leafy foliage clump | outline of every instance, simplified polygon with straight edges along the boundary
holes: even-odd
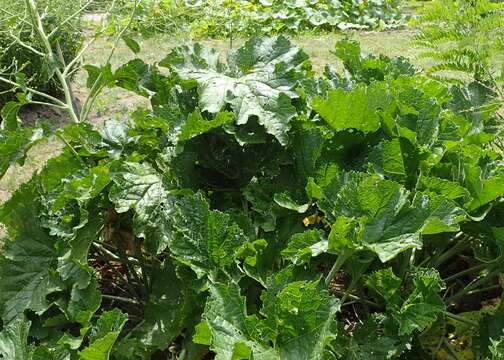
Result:
[[[0,220],[9,231],[0,260],[1,356],[28,359],[141,359],[176,356],[199,360],[211,355],[218,359],[372,359],[427,358],[441,351],[470,351],[482,358],[501,353],[503,306],[484,307],[481,301],[500,297],[499,274],[502,270],[504,170],[503,156],[494,149],[496,113],[465,111],[477,100],[471,95],[489,90],[479,84],[449,85],[427,77],[402,58],[363,56],[357,43],[345,40],[337,44],[335,52],[346,66],[343,75],[327,65],[323,77],[314,75],[307,55],[283,37],[263,39],[253,38],[223,59],[216,51],[199,46],[176,48],[158,64],[147,64],[137,58],[113,71],[108,67],[86,67],[92,77],[101,74],[102,86],[118,86],[150,99],[151,109],[139,109],[124,121],[110,120],[99,130],[84,124],[72,124],[56,132],[66,148],[0,207]],[[8,140],[0,149],[3,169],[24,156],[24,150],[44,136],[32,137],[14,124],[0,134]],[[470,342],[461,342],[471,332]]]
[[[487,81],[494,80],[498,75],[494,74],[492,70],[496,58],[504,49],[504,3],[485,0],[461,0],[459,1],[433,1],[425,5],[421,12],[421,16],[414,22],[420,26],[420,32],[415,39],[416,44],[425,48],[424,56],[432,58],[436,63],[431,69],[432,73],[449,72],[458,76],[464,75],[480,81]]]
[[[401,0],[347,0],[343,1],[323,0],[291,0],[287,1],[247,0],[212,0],[208,1],[180,0],[147,0],[142,2],[136,12],[131,29],[137,33],[148,36],[158,33],[168,33],[179,32],[185,34],[190,33],[193,37],[232,38],[239,36],[245,36],[271,34],[290,34],[352,29],[385,29],[401,27],[404,23],[405,17],[401,10]],[[119,23],[128,21],[132,1],[123,1],[117,19]]]
[[[190,24],[197,18],[203,15],[200,10],[186,5],[183,0],[145,0],[137,3],[127,0],[117,0],[115,10],[109,22],[110,22],[108,32],[118,32],[131,21],[128,30],[133,34],[148,37],[158,34],[174,34],[186,32]],[[102,7],[105,8],[111,5],[112,0],[102,0]]]
[[[0,55],[0,74],[12,77],[13,81],[32,87],[42,92],[57,96],[61,95],[61,90],[58,86],[58,81],[53,79],[54,67],[60,65],[51,63],[27,47],[31,47],[40,52],[44,52],[44,44],[31,24],[29,11],[24,1],[16,1],[0,0]],[[53,47],[58,42],[64,60],[68,61],[73,59],[79,50],[81,42],[82,30],[80,22],[80,16],[75,16],[61,26],[51,39]],[[55,27],[74,14],[82,5],[81,1],[42,0],[37,2],[39,8],[43,10],[43,25],[49,33]],[[12,86],[0,81],[0,105],[13,98]]]
[[[286,1],[270,0],[248,1],[218,1],[198,2],[195,7],[203,9],[201,16],[197,18],[191,27],[195,34],[208,34],[216,36],[230,36],[229,32],[238,33],[245,35],[280,33],[298,33],[310,31],[355,29],[383,29],[401,26],[405,17],[400,12],[400,1],[396,0],[390,1],[373,0],[369,1],[352,0],[344,1],[319,0],[299,1],[292,0]]]

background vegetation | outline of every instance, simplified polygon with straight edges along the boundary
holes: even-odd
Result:
[[[43,51],[44,45],[31,26],[29,12],[24,1],[18,1],[0,0],[0,7],[0,59],[0,72],[16,76],[23,76],[23,81],[27,86],[31,86],[49,94],[61,96],[62,92],[57,83],[53,78],[53,67],[55,66],[26,46],[29,46],[39,52]],[[77,16],[58,29],[58,32],[53,35],[52,40],[53,46],[56,39],[59,43],[63,60],[68,61],[74,58],[81,45],[83,35],[80,16]],[[40,7],[45,13],[43,17],[44,26],[48,29],[55,27],[77,11],[81,6],[80,1],[49,0],[38,1]],[[0,104],[4,103],[14,95],[9,84],[0,83]]]
[[[0,220],[5,226],[0,253],[0,359],[9,359],[377,359],[504,359],[504,316],[502,282],[504,178],[502,36],[503,4],[484,0],[434,1],[400,7],[400,2],[260,1],[102,1],[82,3],[69,22],[58,18],[59,30],[52,35],[52,13],[60,3],[25,1],[38,9],[14,24],[4,30],[26,52],[37,55],[41,72],[50,74],[41,85],[6,64],[1,79],[18,93],[1,108],[0,145]],[[66,24],[80,39],[69,58],[57,56]],[[290,34],[292,41],[282,36],[246,38],[264,32]],[[414,18],[410,28],[400,29],[408,17]]]

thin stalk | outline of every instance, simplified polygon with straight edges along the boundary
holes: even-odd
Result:
[[[147,274],[147,267],[149,267],[149,264],[146,264],[142,255],[141,246],[140,244],[137,244],[134,249],[134,253],[135,257],[139,262],[140,267],[141,269],[143,282],[145,289],[146,293],[145,296],[148,296],[151,287],[150,286],[150,280]]]
[[[451,245],[453,245],[454,240],[456,240],[463,236],[463,232],[458,232],[457,234],[448,241],[446,243],[443,248],[439,251],[439,254],[443,254],[450,246]],[[427,255],[418,265],[418,267],[423,267],[427,265],[435,256],[440,256],[436,254],[434,256],[432,255]]]
[[[359,297],[361,300],[362,305],[364,309],[364,312],[367,318],[370,314],[370,310],[367,302],[366,301],[362,301],[364,297],[364,296],[363,292],[361,288],[358,288],[357,291],[357,293]],[[348,297],[350,297],[349,295]]]
[[[442,281],[449,282],[456,279],[471,273],[479,271],[484,269],[485,267],[486,269],[486,265],[481,264],[464,270],[450,276],[444,279]]]
[[[145,319],[142,319],[141,321],[124,336],[123,340],[125,340],[129,338],[131,334],[132,334],[145,323]]]
[[[36,101],[30,100],[29,104],[30,103],[31,104],[43,106],[52,107],[64,110],[66,110],[67,107],[66,106],[62,106],[46,102],[40,101]]]
[[[473,282],[469,284],[464,288],[456,294],[452,296],[448,299],[448,303],[452,303],[458,300],[480,286],[491,280],[495,275],[499,273],[499,269],[495,269],[491,271],[488,274]]]
[[[111,268],[119,279],[121,279],[127,288],[130,295],[138,299],[141,298],[135,288],[134,288],[129,276],[127,274],[125,280],[124,275],[125,274],[121,274],[113,265]],[[95,242],[93,242],[93,246],[100,252],[104,255],[105,259],[114,261],[122,263],[121,259],[116,255]]]
[[[432,266],[433,267],[437,268],[438,267],[453,257],[466,249],[468,245],[468,241],[471,237],[466,236],[456,243],[445,252],[438,256],[436,258]],[[459,238],[459,236],[456,236],[463,233],[459,233],[452,239],[455,240]]]
[[[46,52],[47,58],[48,63],[53,63],[55,60],[55,58],[53,50],[44,28],[34,0],[25,0],[31,16],[34,27],[44,45]],[[56,67],[55,74],[62,88],[64,95],[68,114],[74,123],[79,123],[79,118],[76,114],[73,107],[73,101],[70,90],[68,86],[66,78],[63,75],[59,68]]]
[[[29,87],[25,87],[25,89],[29,92],[49,100],[55,104],[53,106],[62,108],[67,109],[67,104],[66,104],[60,100],[52,96],[39,91],[33,88]],[[22,86],[18,83],[11,80],[2,76],[0,76],[0,81],[13,86],[16,87],[21,88]],[[53,104],[48,104],[51,105]]]
[[[75,149],[64,137],[60,132],[57,132],[56,135],[70,150],[72,153],[77,159],[81,164],[85,164],[84,163],[82,159],[79,155],[77,151]]]
[[[36,49],[22,41],[22,40],[11,32],[8,34],[13,38],[16,43],[30,51],[39,56],[45,56],[45,54]]]
[[[405,275],[412,262],[412,259],[414,259],[414,253],[411,249],[401,254],[400,258],[400,262],[399,277],[402,279]]]
[[[475,321],[473,321],[462,316],[445,311],[446,312],[443,312],[446,317],[450,318],[459,322],[464,323],[470,325],[474,327],[478,327],[480,325]]]
[[[96,242],[93,242],[93,246],[106,255],[113,260],[119,262],[121,262],[121,258],[112,252],[108,250],[102,245]]]
[[[342,304],[350,294],[350,293],[355,287],[368,267],[370,263],[368,263],[360,269],[358,273],[353,276],[351,282],[349,286],[346,290],[345,293],[341,299]]]
[[[326,278],[325,281],[326,286],[329,286],[331,282],[334,278],[344,263],[353,253],[352,251],[343,251],[338,257]]]
[[[99,94],[104,87],[105,86],[101,85],[102,73],[100,73],[91,88],[90,94],[86,100],[82,108],[81,117],[80,115],[81,120],[85,120],[88,116],[91,109]],[[118,46],[119,42],[124,34],[131,25],[138,7],[142,0],[135,0],[135,4],[130,16],[129,21],[117,36],[115,40],[111,50],[105,64],[110,64],[112,58]],[[114,6],[115,1],[112,6],[110,7]]]
[[[70,98],[71,98],[72,108],[76,116],[79,117],[79,110],[77,104],[76,98],[74,94],[72,85],[70,81],[70,78],[65,74],[66,70],[66,62],[60,45],[59,41],[56,41],[55,45],[56,51],[58,58],[62,65],[63,65],[64,69],[62,74],[69,92]]]
[[[16,14],[12,13],[5,9],[1,7],[0,6],[0,11],[14,18],[15,16],[20,21],[24,23],[29,26],[33,25],[28,21],[23,18],[18,17]]]
[[[110,250],[106,250],[113,254],[113,251],[118,249],[104,242],[96,241],[94,242],[100,245],[106,249],[108,248]],[[127,260],[132,263],[136,265],[140,265],[140,259],[135,256],[129,255],[131,256],[126,256]],[[120,261],[122,259],[118,257],[118,261]],[[117,255],[113,255],[116,256],[117,258]]]
[[[91,45],[96,41],[96,37],[95,37],[90,40],[83,46],[79,52],[65,67],[63,73],[66,76],[64,77],[68,77],[72,74],[71,70],[72,71],[74,67]]]
[[[380,305],[374,302],[352,294],[347,294],[347,297],[357,302],[362,302],[360,303],[372,306],[376,308],[380,308]],[[344,292],[339,291],[335,291],[333,292],[339,295],[344,295]]]
[[[52,30],[48,35],[48,38],[51,39],[62,26],[71,21],[81,13],[86,10],[86,8],[90,6],[94,1],[95,0],[90,0],[84,5],[79,9],[67,18],[60,23],[59,23],[57,27]]]
[[[431,262],[432,256],[429,255],[425,257],[418,265],[418,267],[424,267],[430,260]]]
[[[115,266],[110,267],[119,280],[124,284],[127,289],[128,290],[121,290],[125,292],[126,292],[133,298],[140,299],[140,297],[136,290],[133,286],[131,282],[122,274],[117,270]],[[105,259],[109,260],[106,256]]]
[[[185,360],[187,355],[187,351],[186,349],[182,349],[180,352],[179,356],[179,360]]]
[[[455,351],[451,345],[445,337],[444,336],[443,341],[445,346],[448,350],[452,356],[455,360],[461,360],[460,358]]]
[[[147,295],[147,293],[146,284],[141,280],[136,271],[135,268],[129,260],[126,254],[123,250],[120,250],[119,258],[123,261],[122,262],[126,267],[128,269],[127,274],[131,274],[134,278],[135,282],[140,286],[141,286],[142,293],[142,297],[148,296]],[[131,282],[131,278],[129,275],[128,277]]]
[[[137,300],[123,297],[117,296],[112,295],[102,294],[102,298],[121,302],[137,305],[140,303]]]
[[[470,295],[473,295],[479,293],[485,292],[498,289],[502,289],[502,286],[499,284],[495,284],[497,285],[492,285],[487,287],[475,290],[470,291],[466,294]]]

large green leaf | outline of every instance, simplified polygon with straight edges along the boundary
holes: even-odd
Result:
[[[199,279],[205,275],[214,275],[220,270],[225,271],[235,263],[235,259],[240,246],[246,242],[246,238],[239,226],[233,223],[229,215],[215,210],[210,210],[208,204],[201,194],[196,194],[184,198],[175,204],[176,209],[172,219],[174,230],[170,248],[173,257],[185,264],[189,265],[196,273]]]
[[[368,86],[359,86],[349,92],[339,88],[329,92],[327,99],[318,98],[313,101],[313,108],[331,127],[337,131],[348,130],[352,131],[357,130],[367,133],[377,131],[381,126],[381,122],[379,114],[380,110],[387,105],[389,100],[385,88],[380,84]]]
[[[203,317],[206,322],[204,326],[208,328],[205,340],[206,342],[210,336],[211,340],[210,348],[216,353],[216,360],[241,359],[248,359],[252,354],[254,358],[268,360],[274,360],[278,358],[276,351],[252,337],[251,333],[257,325],[257,320],[247,316],[245,300],[241,295],[239,287],[233,283],[228,284],[213,284],[210,289],[211,292],[206,305]],[[246,353],[247,356],[241,356],[237,355],[238,352]],[[199,337],[201,338],[202,332],[200,327]]]
[[[186,141],[205,133],[215,128],[220,127],[228,122],[233,121],[234,117],[232,113],[225,112],[221,112],[216,115],[215,119],[211,120],[205,120],[198,111],[196,111],[188,115],[187,120],[181,125],[179,129],[173,129],[177,132],[177,141]]]
[[[401,147],[400,140],[396,138],[392,140],[383,142],[374,148],[368,160],[373,163],[375,172],[391,177],[398,176],[402,178],[406,176],[406,170],[404,158]]]
[[[45,138],[44,129],[37,127],[34,128],[21,128],[10,131],[0,131],[0,179],[4,176],[10,165],[18,162],[23,165],[28,151],[36,144]]]
[[[115,208],[117,212],[122,213],[131,209],[135,211],[134,224],[134,230],[137,236],[145,238],[147,247],[150,252],[157,254],[166,248],[171,238],[171,232],[169,226],[169,219],[172,213],[172,205],[173,199],[163,183],[161,176],[153,167],[146,163],[121,162],[112,167],[110,175],[114,185],[111,189],[109,196],[111,201],[115,204]]]
[[[311,128],[299,132],[294,139],[293,144],[296,161],[296,166],[300,174],[301,175],[307,178],[315,175],[317,162],[322,153],[325,142],[325,138],[321,128]]]
[[[406,298],[402,300],[401,287],[401,280],[389,269],[380,270],[368,278],[367,285],[381,296],[386,302],[387,309],[395,320],[399,328],[399,335],[408,335],[412,333],[416,330],[421,331],[435,322],[440,314],[445,310],[445,304],[439,293],[444,289],[444,284],[438,273],[435,269],[417,268],[412,271],[411,278],[412,288]]]
[[[262,296],[263,301],[262,318],[255,315],[247,315],[245,300],[241,295],[236,284],[214,284],[203,315],[205,321],[198,330],[198,340],[209,343],[217,355],[216,359],[272,359],[324,359],[324,349],[335,337],[336,325],[335,316],[339,309],[339,303],[318,287],[318,282],[296,281],[284,277],[280,280],[269,279],[267,283],[276,282],[276,286],[271,286]]]
[[[96,197],[110,182],[109,169],[108,165],[99,165],[73,174],[62,182],[62,186],[54,190],[54,201],[51,207],[51,211],[57,211],[67,204],[70,200],[76,200],[80,203],[84,203]]]
[[[152,280],[152,292],[146,305],[144,311],[144,321],[130,336],[141,350],[153,352],[156,350],[165,350],[180,333],[193,319],[189,318],[193,315],[193,310],[203,306],[203,304],[199,304],[195,295],[176,276],[173,266],[170,262],[166,261],[160,267],[153,269]],[[124,342],[121,346],[128,346],[128,342]]]
[[[371,54],[366,55],[365,57],[361,55],[361,49],[359,43],[356,41],[345,39],[337,42],[335,46],[335,50],[334,54],[343,62],[345,69],[354,81],[363,82],[368,84],[373,81],[382,81],[388,78],[396,78],[402,75],[414,75],[417,71],[414,67],[405,57],[389,58],[381,54],[378,56]]]
[[[0,130],[5,130],[12,131],[18,129],[20,126],[22,121],[19,117],[19,112],[22,106],[28,102],[22,96],[21,101],[9,101],[1,108],[0,113],[0,119],[1,117],[0,126]]]
[[[486,171],[472,164],[468,164],[465,169],[466,177],[465,181],[472,196],[472,200],[464,205],[468,211],[473,211],[503,196],[504,196],[504,173],[501,168],[499,172],[495,173],[494,171]]]
[[[411,204],[409,200],[409,192],[399,184],[388,180],[384,180],[378,176],[361,173],[348,173],[332,181],[324,190],[324,198],[318,202],[319,206],[333,224],[329,239],[329,251],[333,251],[339,254],[346,251],[369,250],[377,254],[382,262],[389,261],[402,251],[413,248],[418,248],[422,246],[421,235],[458,231],[459,223],[466,219],[465,212],[450,201],[438,196],[418,193]]]
[[[236,122],[239,126],[249,123],[250,117],[257,117],[259,123],[265,127],[268,133],[276,137],[280,143],[286,144],[288,140],[288,132],[291,127],[290,123],[296,112],[290,101],[298,96],[294,90],[300,75],[300,67],[308,57],[283,37],[273,37],[264,39],[254,38],[246,42],[244,46],[229,55],[227,66],[220,63],[218,54],[214,51],[210,51],[197,45],[192,49],[185,47],[177,48],[163,60],[160,64],[171,68],[182,80],[194,80],[198,83],[199,102],[203,111],[214,113],[221,111],[227,105],[231,106],[236,116]]]
[[[444,284],[436,270],[419,268],[412,274],[414,289],[402,304],[399,311],[394,315],[399,324],[399,335],[410,334],[416,330],[422,331],[428,326],[434,323],[441,312],[445,310],[445,304],[439,293],[444,289]]]
[[[4,327],[4,329],[0,333],[0,358],[7,360],[30,360],[32,357],[32,351],[28,345],[28,338],[31,322],[21,317]]]
[[[445,87],[418,76],[416,77],[403,77],[390,81],[388,85],[390,90],[391,102],[386,121],[387,130],[393,134],[407,139],[414,145],[424,148],[430,148],[436,143],[440,129],[441,113],[442,112],[441,103],[445,100],[444,91],[447,91]]]
[[[398,358],[410,345],[409,343],[401,344],[400,338],[392,333],[388,333],[384,328],[387,318],[381,313],[374,313],[360,323],[352,332],[349,336],[342,334],[336,340],[332,347],[339,356],[338,358],[343,358],[347,360],[386,360]]]
[[[311,257],[315,257],[328,250],[328,243],[322,230],[311,230],[293,235],[289,241],[288,246],[282,252],[282,256],[290,260],[295,264],[302,264],[308,262]]]
[[[55,248],[55,239],[48,236],[38,223],[38,214],[41,208],[37,199],[38,195],[34,188],[34,184],[30,182],[22,187],[13,196],[0,210],[0,220],[8,224],[9,233],[12,238],[6,242],[0,258],[0,306],[2,310],[2,319],[7,323],[22,315],[25,310],[29,309],[39,314],[43,312],[49,307],[50,303],[46,298],[47,295],[60,289],[60,281],[51,268],[57,262],[57,254]]]
[[[115,309],[104,313],[100,317],[96,325],[92,330],[90,337],[90,344],[79,353],[79,358],[82,360],[109,360],[112,348],[118,337],[128,318],[129,317],[117,309]]]
[[[317,281],[293,281],[280,288],[270,288],[261,296],[264,300],[262,312],[267,318],[266,322],[269,329],[274,329],[277,333],[274,342],[278,349],[279,359],[323,359],[326,346],[336,337],[336,322],[335,317],[341,308],[338,300],[329,296],[325,291],[320,289]]]

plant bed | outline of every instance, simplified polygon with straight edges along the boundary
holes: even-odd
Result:
[[[221,62],[218,52],[200,46],[176,48],[159,63],[149,65],[136,58],[112,73],[109,68],[86,67],[91,74],[103,72],[104,86],[118,86],[150,99],[151,109],[139,109],[122,121],[110,120],[99,131],[86,124],[71,124],[55,133],[67,146],[0,208],[0,220],[9,231],[0,260],[0,306],[4,328],[0,334],[0,354],[17,359],[151,359],[162,358],[197,359],[422,359],[453,353],[482,358],[502,355],[502,319],[500,274],[502,270],[504,167],[496,142],[498,126],[495,107],[485,106],[485,112],[471,110],[490,100],[489,88],[476,85],[449,85],[428,77],[404,59],[362,55],[357,43],[342,40],[334,49],[346,68],[342,75],[329,66],[322,77],[314,75],[308,56],[283,37],[251,39]],[[6,166],[20,156],[11,146],[0,147]],[[6,139],[13,133],[1,133]]]

